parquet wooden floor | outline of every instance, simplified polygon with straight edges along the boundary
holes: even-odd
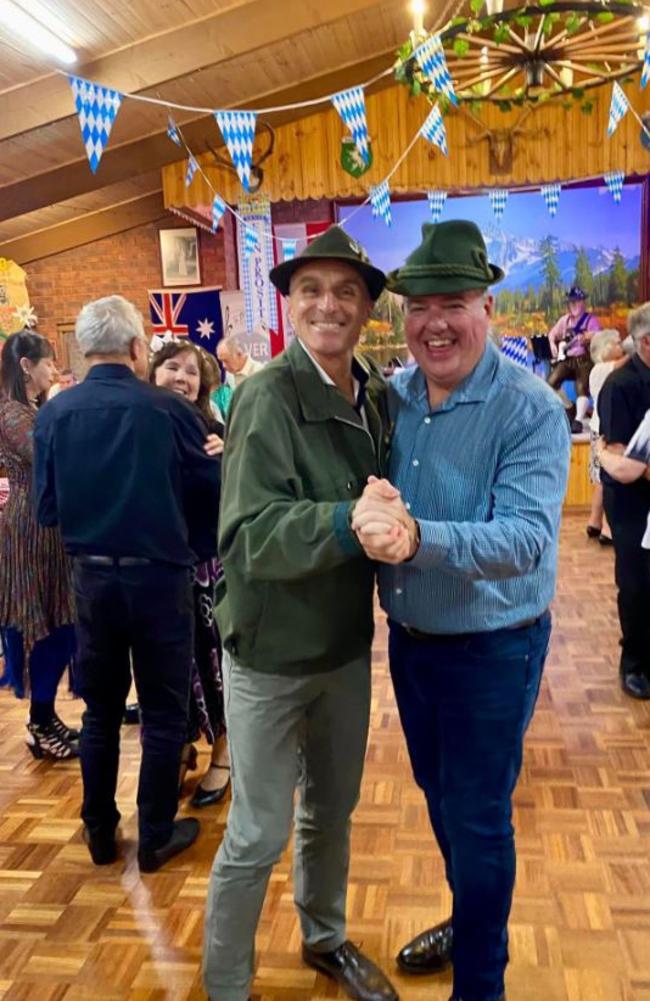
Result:
[[[617,685],[617,629],[612,554],[584,537],[584,515],[569,515],[563,525],[560,576],[552,648],[516,797],[519,868],[512,919],[508,998],[515,1001],[650,1001],[650,706],[624,698]],[[203,1001],[199,971],[204,902],[210,867],[226,818],[228,803],[199,812],[204,830],[198,844],[159,873],[141,878],[134,859],[134,805],[139,749],[137,728],[124,729],[119,795],[126,845],[126,861],[95,870],[81,840],[79,768],[76,762],[54,766],[32,760],[22,743],[25,706],[2,691],[0,703],[0,1000],[20,1001]],[[371,737],[361,803],[355,816],[349,911],[349,935],[384,966],[408,1001],[446,1001],[450,977],[409,980],[394,973],[392,955],[412,934],[448,914],[449,900],[421,795],[413,784],[386,669],[386,629],[381,621],[374,650],[375,676]],[[334,985],[299,962],[300,931],[292,907],[289,851],[272,878],[258,939],[259,963],[255,991],[261,1001],[306,1001],[341,996]],[[61,710],[69,722],[79,717],[80,705],[70,700]]]

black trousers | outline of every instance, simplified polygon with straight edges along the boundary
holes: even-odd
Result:
[[[84,795],[81,816],[91,831],[114,830],[120,818],[115,799],[119,760],[119,735],[123,712],[131,681],[131,663],[140,706],[142,727],[142,756],[138,788],[139,834],[141,848],[158,848],[170,838],[177,808],[180,759],[187,733],[194,622],[190,570],[161,564],[138,566],[96,566],[77,560],[74,567],[78,646],[77,663],[79,692],[86,704],[80,746]]]
[[[631,487],[603,483],[604,507],[611,530],[615,553],[615,578],[618,591],[618,609],[622,635],[620,669],[622,674],[633,673],[643,674],[650,679],[650,552],[641,547],[641,541],[646,528],[648,512],[643,497],[639,500],[624,491],[630,491]]]

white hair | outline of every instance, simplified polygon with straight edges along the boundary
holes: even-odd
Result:
[[[231,335],[219,341],[218,348],[224,349],[231,354],[239,354],[248,355],[248,348],[243,342],[240,336],[236,335]]]
[[[618,330],[614,329],[605,329],[593,334],[590,344],[590,353],[592,362],[596,364],[604,361],[604,357],[609,348],[616,344],[620,345],[621,339]]]
[[[628,314],[627,325],[629,333],[633,340],[636,349],[638,350],[641,339],[646,336],[650,336],[650,302],[646,302]]]
[[[142,315],[131,302],[119,295],[111,295],[85,304],[78,316],[75,328],[76,339],[84,356],[93,355],[128,354],[131,341],[137,338],[145,338]]]

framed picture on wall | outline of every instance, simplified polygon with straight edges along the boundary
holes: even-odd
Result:
[[[184,286],[201,284],[198,231],[193,226],[186,228],[163,229],[159,231],[161,258],[162,282],[164,286]]]

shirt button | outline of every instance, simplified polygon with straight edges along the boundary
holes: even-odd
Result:
[[[431,418],[427,416],[427,417],[424,418],[424,423],[427,424],[427,425],[431,423]]]
[[[414,459],[412,463],[412,464],[414,467],[418,467],[419,465],[419,460],[415,459]]]
[[[401,588],[396,588],[395,591],[396,595],[401,595],[403,592]]]
[[[412,509],[411,508],[411,506],[410,502],[406,502],[405,504],[405,508],[408,510]]]
[[[353,489],[353,485],[351,481],[348,481],[346,485],[348,490],[349,491],[351,491]]]

